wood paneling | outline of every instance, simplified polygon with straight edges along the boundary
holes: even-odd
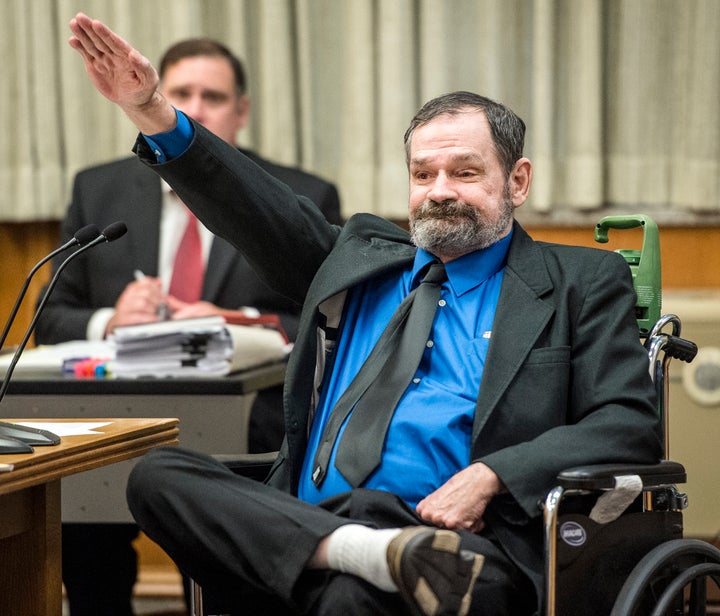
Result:
[[[660,227],[660,247],[663,289],[720,288],[720,227]],[[642,229],[621,230],[611,229],[608,235],[609,241],[606,245],[594,242],[594,229],[567,227],[526,227],[531,236],[537,240],[610,249],[639,249],[642,245]]]
[[[674,227],[661,228],[660,233],[663,287],[667,289],[710,288],[720,288],[720,227]],[[2,255],[0,262],[0,319],[4,322],[12,307],[26,275],[38,260],[57,246],[59,227],[58,222],[36,222],[32,223],[0,223],[0,248]],[[612,230],[609,235],[610,242],[604,245],[594,242],[592,228],[553,226],[534,227],[528,225],[527,230],[536,239],[546,241],[611,249],[624,248],[639,248],[642,243],[642,232],[638,229],[624,231]],[[49,279],[49,266],[45,266],[35,277],[15,324],[10,333],[6,346],[19,343],[25,330],[31,319],[41,285]]]
[[[57,247],[60,225],[56,222],[35,222],[31,223],[0,223],[0,308],[0,324],[4,325],[27,275],[37,262]],[[26,298],[21,307],[14,325],[9,334],[5,347],[17,344],[21,341],[24,333],[32,318],[36,301],[42,286],[50,278],[50,264],[48,263],[36,274],[27,292]],[[29,346],[33,343],[31,338]]]

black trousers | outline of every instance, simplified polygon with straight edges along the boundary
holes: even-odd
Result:
[[[378,528],[390,528],[424,524],[417,514],[395,495],[379,491],[359,489],[328,499],[318,506],[306,503],[284,492],[234,474],[211,457],[179,448],[158,448],[149,453],[135,466],[128,483],[128,505],[140,527],[170,555],[183,572],[198,581],[218,611],[252,614],[375,615],[408,613],[397,593],[385,593],[353,576],[334,572],[305,570],[305,566],[321,539],[343,524],[354,522]],[[532,612],[535,600],[531,584],[489,536],[462,532],[462,547],[485,555],[485,563],[476,589],[472,613],[487,615],[527,614]]]

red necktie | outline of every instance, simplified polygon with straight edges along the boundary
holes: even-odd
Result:
[[[169,289],[169,294],[185,302],[191,303],[200,301],[204,275],[204,267],[201,241],[197,219],[190,211],[186,209],[188,220],[175,257],[172,276]]]

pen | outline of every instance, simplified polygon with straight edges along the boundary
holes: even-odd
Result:
[[[169,311],[168,306],[164,301],[157,305],[156,314],[160,320],[164,321],[169,319]],[[141,281],[146,278],[145,274],[139,269],[134,269],[134,277],[136,281]]]

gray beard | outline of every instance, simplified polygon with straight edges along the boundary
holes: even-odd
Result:
[[[410,221],[411,238],[414,244],[434,255],[452,259],[492,245],[507,234],[507,230],[513,217],[514,207],[507,193],[503,197],[497,220],[489,220],[477,209],[463,202],[455,201],[436,202],[428,199],[414,212]]]

